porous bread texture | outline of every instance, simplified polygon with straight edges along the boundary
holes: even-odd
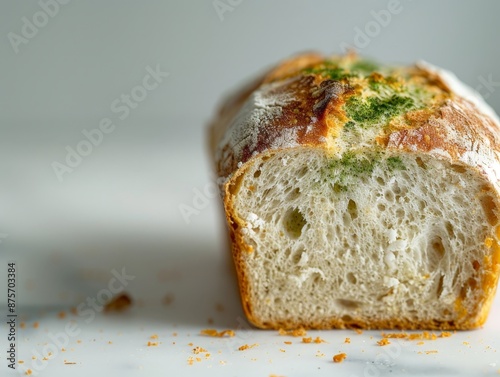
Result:
[[[414,327],[449,328],[464,327],[479,320],[485,297],[481,288],[485,271],[484,260],[490,254],[492,227],[491,201],[495,201],[484,178],[471,169],[424,155],[412,154],[391,155],[372,151],[356,151],[341,158],[329,156],[319,149],[300,148],[257,158],[242,176],[233,194],[236,216],[246,225],[241,229],[242,239],[251,251],[239,253],[239,264],[246,279],[250,317],[259,327],[350,327]]]

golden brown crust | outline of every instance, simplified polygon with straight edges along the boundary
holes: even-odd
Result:
[[[292,322],[266,323],[255,317],[252,308],[247,273],[243,256],[253,251],[243,240],[240,228],[246,223],[239,218],[233,204],[233,193],[237,191],[241,178],[255,156],[261,156],[286,148],[306,147],[319,148],[334,153],[333,142],[342,132],[348,119],[343,106],[349,97],[360,94],[358,86],[347,80],[332,80],[320,74],[304,73],[304,68],[320,66],[325,59],[319,54],[307,54],[286,61],[258,79],[231,98],[221,110],[218,117],[211,126],[211,146],[214,151],[217,174],[226,181],[222,187],[225,210],[244,311],[251,322],[260,328],[341,328],[462,329],[471,329],[482,325],[486,319],[497,285],[500,272],[500,234],[496,235],[489,258],[486,262],[482,287],[481,310],[475,317],[463,312],[460,302],[456,302],[456,311],[461,314],[458,320],[449,322],[430,321],[422,322],[399,318],[368,321],[357,318],[346,320],[334,318],[319,322]],[[439,74],[420,68],[409,68],[405,73],[434,91],[433,101],[426,108],[408,111],[383,127],[372,143],[387,150],[429,154],[460,166],[467,166],[479,172],[489,183],[485,189],[499,201],[500,181],[500,126],[473,103],[454,92]],[[492,202],[490,212],[497,214],[496,205]],[[379,79],[375,74],[373,80]]]

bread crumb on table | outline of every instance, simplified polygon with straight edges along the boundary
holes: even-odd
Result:
[[[333,356],[333,362],[338,363],[339,363],[343,362],[346,358],[347,357],[346,353],[340,353]]]
[[[351,343],[351,339],[348,337],[346,337],[344,343]]]
[[[290,341],[284,341],[284,344],[290,345],[293,343]]]
[[[302,340],[303,343],[311,343],[312,341],[312,337],[303,337]]]
[[[150,339],[158,339],[159,338],[157,334],[154,334],[150,336]]]
[[[204,353],[208,352],[207,350],[201,347],[198,346],[194,348],[193,351],[194,354]]]
[[[148,341],[147,346],[150,347],[154,346],[158,346],[159,343],[158,342],[154,342]]]
[[[251,345],[246,344],[239,347],[238,349],[239,351],[243,351],[258,346],[258,345],[259,344],[255,343]]]
[[[384,338],[379,341],[376,343],[380,346],[385,346],[391,344],[391,343],[388,338]]]
[[[33,324],[33,328],[37,329],[38,327],[39,329],[39,322],[34,322]]]
[[[31,369],[27,369],[25,372],[25,375],[31,375],[32,374],[32,370]]]
[[[233,337],[235,336],[235,332],[232,330],[224,330],[220,332],[214,329],[203,329],[205,330],[201,330],[200,334],[203,335],[214,337],[225,337],[223,336]]]
[[[64,319],[66,317],[66,313],[64,311],[60,311],[58,314],[58,316],[60,319]]]
[[[123,311],[127,309],[132,305],[132,301],[130,297],[127,293],[123,293],[113,298],[108,302],[105,304],[104,308],[104,312],[119,312]]]

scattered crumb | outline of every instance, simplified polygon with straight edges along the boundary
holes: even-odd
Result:
[[[36,360],[37,359],[36,356],[32,356],[32,360]]]
[[[25,322],[20,322],[20,328],[23,329],[27,326],[26,325]]]
[[[297,337],[306,336],[307,334],[306,330],[304,328],[300,328],[298,329],[292,330],[288,330],[288,331],[283,329],[279,329],[279,335],[287,335]]]
[[[193,356],[189,356],[187,360],[188,364],[189,365],[193,365],[194,361],[194,357]]]
[[[158,339],[158,335],[156,334],[154,334],[150,336],[150,339]]]
[[[119,312],[123,311],[127,309],[132,305],[132,301],[130,297],[127,293],[123,293],[113,298],[107,303],[105,304],[104,308],[104,312]]]
[[[112,344],[112,341],[108,341],[108,344]]]
[[[314,339],[314,343],[318,344],[323,343],[327,343],[326,341],[319,337],[317,337]]]
[[[287,350],[283,349],[280,348],[279,350],[280,352],[285,353],[286,351]]]
[[[348,337],[346,337],[344,343],[351,343],[351,339]]]
[[[303,339],[302,337],[302,342],[305,343],[311,343],[312,341],[312,337],[304,337]]]
[[[64,319],[66,317],[66,313],[64,311],[60,311],[58,314],[58,316],[60,319]]]
[[[178,334],[175,332],[171,334],[173,335],[171,336],[177,337]]]
[[[82,340],[77,340],[78,345],[79,344],[82,343]]]
[[[443,338],[452,336],[452,333],[448,332],[441,332],[440,337]]]
[[[268,377],[284,377],[286,376],[281,376],[272,374]]]
[[[158,342],[154,342],[148,341],[147,346],[150,347],[154,346],[158,346]]]
[[[324,354],[319,350],[317,351],[315,356],[318,357],[323,357],[326,355]]]
[[[428,350],[430,351],[425,351],[426,354],[436,354],[439,352],[436,350]]]
[[[284,341],[284,344],[290,345],[293,343],[290,341]]]
[[[358,334],[362,334],[364,332],[360,329],[355,329],[354,331]]]
[[[169,293],[165,295],[162,301],[163,304],[167,306],[172,304],[175,298],[175,296],[171,293]]]
[[[25,362],[23,360],[19,360],[18,362],[19,364],[23,364]]]
[[[189,345],[187,346],[193,346],[193,343],[191,342],[187,344]]]
[[[64,360],[64,364],[67,365],[72,365],[76,364],[76,362],[72,362]]]
[[[39,322],[35,322],[34,321],[33,326],[35,329],[39,328]]]
[[[27,369],[25,372],[25,375],[32,375],[32,370],[31,369]]]
[[[461,344],[465,345],[469,345],[470,343],[466,341],[465,341]]]
[[[422,341],[421,341],[417,343],[418,346],[423,345],[426,343]]]
[[[258,345],[259,344],[255,343],[251,345],[246,344],[244,345],[243,345],[238,348],[239,351],[243,351],[251,348],[257,347]]]
[[[380,346],[385,346],[391,344],[388,338],[384,338],[377,342],[377,344]]]
[[[193,351],[194,354],[204,353],[208,352],[207,350],[201,347],[198,346],[194,348]]]
[[[333,356],[333,362],[338,363],[339,363],[343,362],[346,358],[347,357],[346,353],[340,353]]]
[[[222,360],[218,362],[222,365],[226,365],[226,361],[222,361]]]
[[[200,334],[203,335],[214,337],[223,337],[227,335],[229,337],[234,337],[235,335],[234,331],[232,330],[224,330],[220,332],[214,329],[203,329],[205,330],[201,330]]]
[[[62,352],[66,352],[66,349],[65,348],[61,348],[61,350]]]

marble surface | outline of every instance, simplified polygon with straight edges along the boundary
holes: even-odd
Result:
[[[30,369],[33,375],[57,377],[98,375],[141,376],[159,375],[172,376],[455,376],[500,375],[500,299],[496,299],[487,323],[481,330],[453,333],[450,337],[424,341],[391,340],[391,344],[382,347],[376,343],[382,338],[380,331],[309,331],[307,337],[324,339],[324,343],[303,343],[301,337],[280,336],[277,331],[263,331],[252,328],[245,319],[241,308],[227,248],[218,199],[209,197],[199,203],[197,213],[185,221],[179,209],[180,204],[192,205],[197,192],[203,192],[210,184],[202,134],[188,137],[200,148],[186,148],[187,133],[170,142],[168,148],[160,144],[109,144],[90,158],[61,185],[47,168],[52,148],[40,146],[22,150],[4,148],[0,150],[1,161],[10,157],[10,164],[3,170],[6,178],[0,203],[9,216],[10,222],[0,222],[2,233],[7,234],[0,245],[0,283],[4,287],[7,261],[14,260],[17,264],[18,360],[24,361],[15,372],[6,369],[7,327],[2,309],[0,368],[2,376],[21,374]],[[110,289],[127,292],[134,301],[128,312],[103,313],[100,306],[92,307],[92,300],[105,300]],[[214,338],[201,335],[200,331],[207,328],[235,330],[235,337]],[[332,356],[346,352],[347,357],[343,363],[333,363]],[[128,275],[122,283],[117,283],[116,274]],[[5,310],[5,293],[0,295],[0,306]],[[240,346],[256,344],[251,348],[240,352]],[[202,347],[207,352],[193,353],[195,347]],[[21,170],[25,185],[18,185]],[[81,309],[73,315],[72,307]]]

